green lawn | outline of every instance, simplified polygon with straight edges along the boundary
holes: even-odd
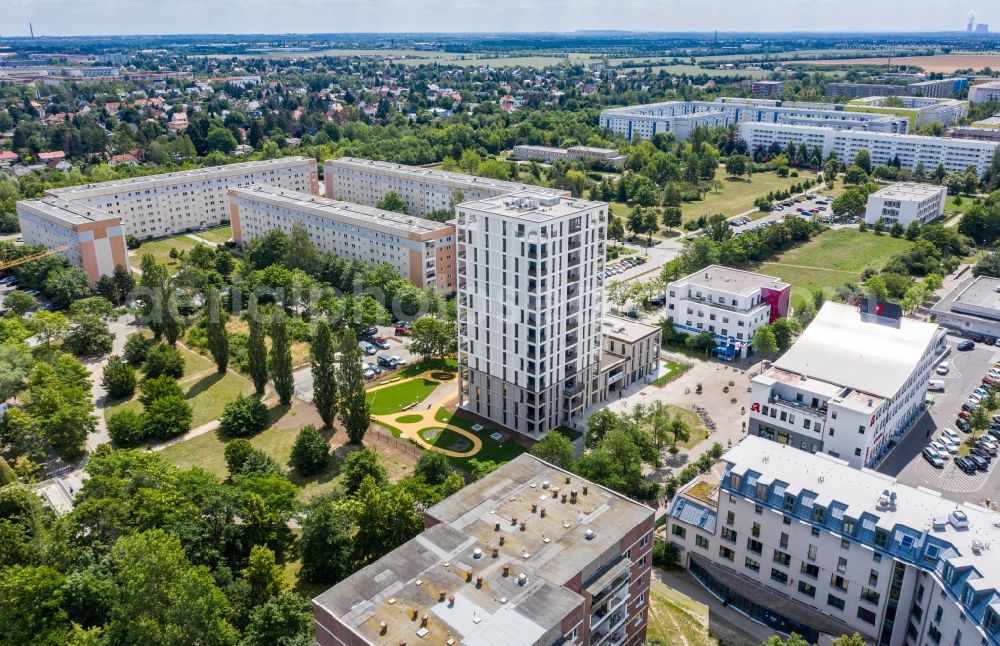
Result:
[[[430,359],[408,364],[401,369],[397,374],[401,377],[410,377],[418,375],[429,370],[440,370],[454,372],[458,371],[457,359],[450,357],[443,359]]]
[[[975,202],[975,198],[967,196],[954,196],[951,195],[947,196],[944,209],[945,213],[965,213]],[[956,203],[958,199],[960,199],[960,203]]]
[[[800,183],[806,179],[814,179],[816,175],[800,170],[800,176],[782,178],[771,172],[752,175],[752,181],[721,177],[725,173],[720,170],[719,178],[723,185],[719,193],[709,192],[702,201],[686,202],[682,205],[683,218],[685,221],[695,219],[701,215],[712,215],[718,213],[733,216],[754,209],[754,200],[772,191],[786,190],[794,184]]]
[[[691,367],[689,364],[673,361],[667,361],[662,375],[653,382],[653,385],[662,386],[678,377]]]
[[[831,290],[847,282],[856,281],[861,271],[867,267],[880,269],[891,256],[907,251],[913,243],[902,238],[894,238],[888,235],[877,236],[871,232],[861,232],[856,229],[827,230],[809,241],[785,252],[772,261],[762,264],[753,270],[768,275],[774,275],[791,284],[800,292],[814,288]]]
[[[709,620],[709,611],[708,607],[681,593],[670,588],[653,576],[650,584],[647,643],[674,646],[717,646],[718,640],[710,635],[707,627]]]
[[[232,372],[223,376],[213,372],[209,374],[186,381],[182,380],[181,385],[185,392],[185,398],[192,408],[192,429],[220,417],[226,404],[241,393],[248,393],[253,391],[252,385],[247,379]],[[105,407],[105,418],[116,412],[127,409],[141,412],[142,404],[135,398],[128,400],[120,401]]]
[[[180,261],[170,258],[170,249],[175,248],[179,251],[189,251],[198,243],[185,235],[171,237],[148,241],[144,241],[138,249],[134,251],[134,266],[139,266],[142,257],[147,254],[153,255],[156,261],[166,266],[172,274],[180,268]]]
[[[197,232],[194,234],[205,239],[217,243],[224,243],[230,239],[233,235],[232,226],[225,226]]]
[[[501,443],[491,438],[490,434],[501,429],[491,428],[489,424],[483,423],[484,428],[477,432],[471,429],[476,423],[458,414],[452,414],[445,409],[439,409],[434,416],[437,421],[453,425],[466,430],[479,437],[482,443],[482,449],[474,457],[479,460],[489,460],[501,462],[507,462],[524,452],[526,449],[510,438]],[[464,468],[465,459],[451,458],[458,467]]]
[[[465,436],[450,429],[432,429],[421,430],[420,435],[423,440],[436,447],[445,450],[460,452],[469,451],[472,447],[472,441]]]
[[[400,412],[410,405],[424,400],[439,384],[433,381],[421,378],[408,381],[369,392],[367,396],[372,415],[386,415]]]

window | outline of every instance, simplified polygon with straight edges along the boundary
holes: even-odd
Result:
[[[732,550],[724,546],[720,546],[719,553],[720,557],[724,558],[733,562],[735,554]]]
[[[727,513],[727,517],[726,524],[730,526],[734,524],[735,519],[735,515],[733,511],[728,511]]]
[[[942,606],[938,605],[935,612],[934,619],[934,623],[940,623],[943,615],[943,610]]]
[[[861,600],[867,603],[874,605],[878,605],[880,600],[880,593],[872,589],[863,587],[860,596]]]
[[[754,553],[758,554],[762,554],[762,544],[758,541],[748,537],[747,544],[747,550]]]
[[[851,542],[846,539],[842,539],[841,542],[841,548],[847,550],[851,549],[850,548],[850,543]]]
[[[762,506],[758,504],[755,504],[755,506],[754,510],[756,515],[761,515],[763,510]]]
[[[854,454],[856,457],[860,457],[861,453],[861,448],[859,447],[857,447],[854,452]]]
[[[865,432],[865,428],[863,425],[859,425],[859,434],[864,434]]]
[[[723,527],[721,533],[721,538],[729,542],[735,543],[737,539],[738,533],[727,527]]]
[[[780,536],[779,545],[782,549],[787,549],[789,540],[789,534],[782,532]]]
[[[815,560],[817,555],[817,549],[816,545],[809,544],[807,551],[807,556],[809,560]]]
[[[794,511],[796,502],[796,498],[794,495],[786,494],[784,498],[784,509],[787,511]]]
[[[827,604],[840,610],[843,610],[845,606],[845,601],[835,595],[829,594],[828,597]]]
[[[876,586],[878,582],[878,573],[875,569],[870,570],[869,578],[868,582],[870,586]]]
[[[803,581],[799,581],[798,586],[798,591],[801,593],[811,597],[815,597],[816,587]]]
[[[820,529],[817,527],[812,527],[811,530],[811,535],[814,536],[819,536],[820,534]]]
[[[800,566],[800,573],[806,576],[808,576],[814,579],[818,578],[819,571],[819,567],[817,565],[804,562],[802,562]]]
[[[856,521],[845,517],[843,521],[843,529],[844,533],[853,535],[856,529]]]
[[[776,569],[772,568],[771,571],[771,579],[783,585],[787,584],[788,577],[786,573]]]
[[[881,558],[882,560],[881,554],[877,553],[873,553],[873,562],[877,564],[881,562]]]
[[[859,607],[857,611],[857,617],[867,623],[874,625],[876,620],[876,616],[874,612],[866,608]]]
[[[755,572],[760,572],[760,563],[757,561],[749,557],[745,557],[745,567]]]
[[[847,581],[844,577],[837,574],[831,574],[830,581],[830,586],[845,592],[848,590],[848,585]]]
[[[847,566],[847,559],[843,557],[838,557],[837,571],[841,573],[845,573]]]
[[[696,535],[695,540],[696,546],[703,549],[709,549],[709,543],[708,539],[700,535]]]
[[[822,523],[825,521],[826,511],[824,507],[818,506],[813,507],[812,520],[815,522]]]
[[[788,515],[784,515],[782,521],[784,525],[790,525],[791,523],[791,519]]]
[[[678,524],[673,524],[671,530],[672,535],[676,536],[682,539],[686,538],[686,529]]]
[[[751,535],[756,538],[759,538],[761,526],[759,522],[754,522],[751,531]]]
[[[780,550],[776,549],[773,552],[773,561],[781,564],[787,566],[790,562],[790,555]]]

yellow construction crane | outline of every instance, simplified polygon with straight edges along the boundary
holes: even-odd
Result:
[[[38,252],[13,260],[7,261],[0,259],[0,271],[4,271],[10,268],[52,255],[69,249],[68,245],[64,245],[56,248],[48,249]]]

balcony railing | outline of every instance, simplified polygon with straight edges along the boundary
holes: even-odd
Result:
[[[569,397],[573,397],[581,393],[584,387],[581,382],[578,381],[571,384],[566,384],[564,387],[564,394]]]
[[[578,235],[569,239],[567,243],[567,248],[570,250],[578,249],[581,245],[581,237]]]

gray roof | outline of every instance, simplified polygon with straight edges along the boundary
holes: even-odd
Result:
[[[906,318],[902,318],[898,327],[863,319],[857,307],[827,302],[791,348],[773,364],[776,368],[887,398],[894,396],[908,379],[918,363],[936,340],[939,330],[937,325]]]
[[[780,289],[786,286],[779,278],[719,265],[711,265],[670,283],[670,285],[681,285],[688,284],[746,296],[754,295],[763,287]]]

